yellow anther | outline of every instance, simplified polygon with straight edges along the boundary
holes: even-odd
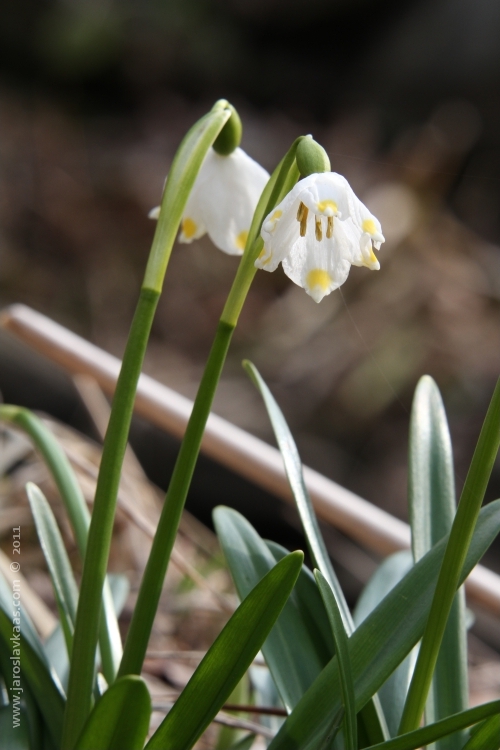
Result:
[[[331,238],[333,236],[334,220],[333,216],[329,216],[328,218],[327,216],[327,227],[326,236],[327,238]]]
[[[321,218],[319,217],[315,217],[315,233],[316,239],[317,241],[321,241],[323,237],[322,230]]]
[[[330,216],[338,214],[338,206],[333,200],[327,199],[323,201],[317,203],[318,211],[322,213],[327,213],[325,214]]]
[[[235,244],[238,249],[243,250],[245,249],[246,242],[248,237],[248,231],[246,230],[242,230],[237,236],[235,240]]]
[[[327,271],[320,269],[312,269],[307,275],[306,280],[306,284],[309,289],[313,289],[319,287],[322,291],[326,292],[329,288],[332,280],[330,275]]]
[[[304,237],[306,235],[307,223],[308,214],[309,210],[306,206],[302,204],[300,205],[303,205],[303,209],[301,213],[300,224],[300,236]]]
[[[375,223],[372,219],[367,219],[362,222],[362,227],[363,231],[371,235],[376,234],[377,230]]]
[[[197,225],[191,218],[185,217],[182,222],[182,232],[185,238],[189,239],[193,238],[197,230]]]
[[[300,202],[297,212],[297,221],[301,222],[303,215],[304,211],[307,211],[306,207],[303,202]]]

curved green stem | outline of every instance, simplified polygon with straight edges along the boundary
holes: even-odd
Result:
[[[105,578],[121,469],[127,443],[136,390],[151,326],[159,297],[159,293],[149,289],[142,289],[131,328],[113,401],[110,419],[104,443],[82,577],[72,653],[62,744],[63,750],[71,750],[77,740],[91,707],[91,695],[94,672],[94,658],[99,624],[101,592]]]
[[[234,328],[234,327],[220,321],[215,337],[172,476],[146,568],[126,640],[119,676],[130,674],[140,674],[153,622],[161,593],[166,572],[185,501],[196,463],[205,427]]]
[[[262,222],[267,214],[292,188],[299,176],[295,161],[298,138],[273,173],[264,190],[257,206],[247,240],[246,246],[219,323],[216,334],[194,404],[193,409],[174,469],[140,589],[138,598],[125,644],[119,675],[140,674],[171,553],[200,448],[205,427],[233,332],[250,286],[256,272],[254,264],[263,242],[258,236]]]

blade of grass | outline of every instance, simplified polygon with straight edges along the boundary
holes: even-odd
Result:
[[[79,483],[64,451],[48,427],[32,412],[22,407],[7,405],[0,405],[0,418],[13,423],[27,434],[41,454],[57,486],[70,521],[80,555],[83,561],[85,557],[90,515]],[[122,646],[120,632],[107,580],[103,592],[103,616],[100,623],[99,636],[103,673],[108,683],[113,682],[122,654]]]
[[[34,483],[28,483],[26,489],[36,527],[39,540],[50,574],[66,643],[68,655],[71,655],[72,644],[78,597],[78,591],[69,560],[55,519],[51,509],[41,490]]]
[[[401,734],[416,729],[422,716],[433,675],[448,617],[456,592],[460,575],[493,466],[500,446],[500,379],[496,386],[478,441],[464,486],[440,571],[432,605],[422,639],[399,730]]]
[[[356,707],[358,711],[383,684],[419,640],[423,632],[435,589],[440,564],[443,558],[447,537],[440,542],[411,569],[400,583],[396,585],[369,616],[362,622],[349,639],[349,649],[355,686]],[[268,750],[288,750],[292,747],[302,750],[311,750],[321,747],[328,733],[332,718],[338,711],[340,704],[340,692],[335,693],[332,687],[338,680],[337,659],[333,658],[291,713],[270,745]],[[500,501],[498,500],[482,508],[459,581],[460,585],[480,559],[500,530]]]
[[[354,687],[348,645],[348,637],[344,627],[340,609],[330,586],[320,570],[315,570],[314,574],[329,618],[335,643],[339,673],[339,678],[344,714],[343,727],[344,725],[345,746],[346,750],[357,750],[357,725]]]
[[[414,559],[418,560],[451,529],[456,509],[452,447],[445,411],[437,386],[430,376],[424,376],[418,383],[413,404],[410,427],[409,458],[409,507]],[[456,594],[451,608],[436,664],[432,684],[425,710],[427,724],[465,710],[468,706],[467,646],[465,616],[465,593],[462,587]],[[451,750],[464,744],[465,736],[443,738],[437,745],[438,750]]]
[[[144,681],[139,676],[128,676],[119,679],[107,690],[92,711],[75,746],[75,750],[138,750],[142,750],[148,732],[151,712],[151,701],[148,689]]]
[[[173,747],[177,750],[189,750],[223,705],[254,659],[292,591],[303,562],[303,552],[293,552],[274,566],[241,603],[207,653],[177,700],[174,706],[146,746],[147,750],[159,750],[166,747]]]
[[[330,560],[304,480],[301,460],[294,440],[283,414],[266,384],[255,366],[246,359],[243,366],[263,398],[283,460],[285,469],[302,525],[307,544],[314,564],[322,573],[330,585],[340,609],[345,630],[349,636],[354,630],[354,623],[342,590]],[[389,737],[387,725],[378,696],[373,696],[372,706],[362,710],[360,718],[366,734],[372,743]]]

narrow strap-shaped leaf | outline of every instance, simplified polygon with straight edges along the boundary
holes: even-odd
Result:
[[[499,379],[489,406],[466,479],[439,574],[433,601],[422,639],[400,726],[401,734],[417,728],[424,710],[446,624],[458,585],[460,575],[493,466],[500,446],[500,379]]]
[[[43,653],[39,653],[23,635],[19,635],[19,640],[13,641],[13,623],[11,611],[7,614],[2,607],[0,613],[0,638],[9,649],[13,660],[19,659],[23,675],[27,682],[46,723],[54,743],[59,747],[62,730],[64,699],[56,676],[51,672],[45,660]],[[18,633],[14,633],[15,638]]]
[[[189,750],[220,709],[257,654],[292,591],[303,562],[303,554],[295,551],[274,566],[241,603],[207,653],[167,716],[146,746],[150,750],[159,750],[169,746],[178,750]]]
[[[380,687],[411,650],[421,637],[429,611],[447,539],[445,538],[423,557],[389,593],[372,613],[362,622],[349,639],[349,649],[355,686],[356,706],[358,711]],[[333,684],[338,680],[337,661],[335,657],[325,668],[286,720],[278,733],[269,746],[269,750],[288,750],[292,747],[302,750],[314,750],[321,748],[329,729],[332,718],[338,711],[340,704],[340,689],[332,699]],[[483,555],[500,530],[500,499],[489,504],[481,510],[459,581],[460,585]]]
[[[66,455],[50,429],[33,413],[26,408],[9,405],[0,405],[0,418],[11,422],[28,434],[36,447],[40,452],[57,486],[70,521],[80,555],[83,561],[85,556],[90,516],[80,485]],[[103,673],[109,684],[113,681],[122,655],[121,637],[108,583],[106,579],[103,592],[103,615],[100,620],[99,639]]]
[[[354,612],[354,621],[357,627],[369,615],[396,584],[400,582],[413,565],[413,557],[411,551],[405,550],[393,554],[384,560],[363,590],[357,602]],[[379,690],[378,695],[384,712],[391,737],[396,735],[398,729],[415,660],[414,652],[411,652],[401,663]]]
[[[483,722],[474,732],[462,750],[497,750],[500,746],[500,706],[498,706],[498,713]]]
[[[66,642],[68,654],[71,654],[72,642],[78,597],[78,591],[69,560],[55,519],[51,509],[41,490],[34,483],[28,483],[26,489],[41,546],[50,574]]]
[[[329,618],[335,643],[339,673],[339,677],[344,713],[344,729],[346,750],[357,750],[357,726],[355,700],[354,685],[351,668],[348,644],[348,638],[343,623],[339,607],[336,601],[335,596],[328,582],[319,570],[315,570],[314,574]]]
[[[11,705],[5,705],[0,707],[0,737],[1,747],[7,750],[33,750],[30,744],[30,738],[25,716],[24,708],[19,708],[19,713],[13,714],[13,709]]]
[[[445,411],[438,388],[433,379],[425,375],[418,383],[413,404],[410,428],[409,455],[409,510],[412,533],[412,547],[415,560],[419,560],[438,541],[451,530],[456,508],[452,446]],[[456,594],[448,619],[434,673],[431,690],[426,707],[426,722],[431,723],[445,717],[465,710],[468,706],[467,648],[465,617],[465,594],[462,587]],[[465,737],[447,737],[438,743],[439,750],[451,750],[463,744]]]
[[[117,680],[104,694],[94,707],[75,746],[75,750],[138,750],[142,750],[148,732],[151,712],[151,701],[148,689],[144,681],[138,676],[126,676]]]
[[[2,694],[4,686],[7,690],[8,699],[5,703],[5,695],[0,699],[3,705],[8,708],[10,716],[10,724],[15,729],[27,730],[30,750],[42,750],[43,744],[43,723],[40,711],[23,674],[14,673],[14,665],[13,652],[0,637],[0,681],[2,681]],[[0,739],[4,735],[0,731]]]
[[[302,568],[295,587],[264,644],[262,650],[282,701],[287,710],[291,711],[328,662],[335,651],[330,632],[326,638],[321,631],[324,626],[329,627],[320,595],[311,574]],[[275,564],[277,559],[282,559],[286,554],[283,548],[265,543],[246,519],[236,511],[220,506],[213,511],[214,525],[239,596],[243,600]],[[321,626],[316,623],[322,617],[325,622]]]
[[[400,736],[384,743],[366,748],[366,750],[416,750],[421,747],[437,741],[447,736],[456,735],[456,733],[488,717],[481,727],[476,731],[473,737],[462,750],[497,750],[500,743],[499,729],[500,725],[499,717],[500,707],[500,701],[496,700],[453,715],[428,726]],[[480,740],[485,744],[470,744],[472,740],[481,733]],[[497,744],[492,743],[495,731]]]
[[[350,611],[330,560],[304,480],[301,460],[295,442],[284,417],[272,394],[256,368],[251,362],[245,360],[243,364],[247,372],[261,394],[267,410],[283,460],[287,476],[301,521],[310,553],[315,565],[322,573],[330,585],[340,610],[346,632],[350,636],[355,628]],[[371,742],[388,738],[389,734],[385,718],[378,697],[374,695],[372,707],[361,712],[360,718],[364,726],[365,731]]]
[[[283,460],[287,476],[301,521],[306,539],[314,564],[328,581],[335,592],[341,611],[344,625],[349,635],[353,631],[353,626],[351,615],[329,557],[304,480],[301,460],[295,442],[284,417],[272,394],[255,366],[246,359],[243,366],[263,398]]]

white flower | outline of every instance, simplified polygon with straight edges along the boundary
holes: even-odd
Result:
[[[364,266],[377,271],[380,267],[372,248],[379,249],[384,239],[379,222],[356,196],[346,179],[337,173],[326,172],[311,175],[298,182],[282,201],[263,222],[261,233],[264,243],[264,247],[255,265],[263,270],[274,271],[281,261],[284,272],[296,283],[302,287],[317,302],[344,283],[348,276],[351,265]]]
[[[263,189],[269,178],[268,172],[238,147],[228,156],[219,155],[211,148],[208,152],[198,174],[184,211],[179,238],[180,242],[189,243],[207,233],[215,245],[226,253],[233,255],[241,255],[244,249],[254,212]],[[150,218],[159,218],[159,206],[150,212]]]

